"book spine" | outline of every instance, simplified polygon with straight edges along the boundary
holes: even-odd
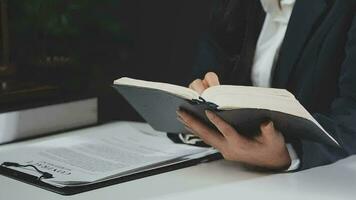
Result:
[[[219,107],[217,104],[207,101],[203,98],[201,97],[198,98],[200,99],[194,99],[192,100],[193,104],[198,105],[204,105],[208,106],[209,109],[214,111],[218,111],[218,107]]]

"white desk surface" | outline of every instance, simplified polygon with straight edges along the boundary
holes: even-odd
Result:
[[[122,199],[126,200],[145,199],[167,199],[171,200],[192,199],[263,199],[284,199],[326,199],[356,199],[356,155],[332,165],[331,165],[301,172],[284,174],[269,174],[256,172],[247,170],[239,164],[225,161],[216,161],[170,172],[112,186],[95,190],[72,196],[63,196],[20,182],[1,176],[0,177],[0,200],[22,200],[26,199],[41,200],[98,200],[113,199],[117,200]],[[0,151],[21,145],[21,143],[0,146]],[[147,126],[140,124],[133,124],[139,128],[147,129]],[[66,135],[62,134],[54,137],[62,137]]]

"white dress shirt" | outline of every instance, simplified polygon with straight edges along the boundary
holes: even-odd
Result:
[[[295,0],[281,0],[281,6],[280,8],[278,0],[261,0],[262,5],[266,13],[266,18],[261,32],[258,40],[255,54],[254,63],[252,67],[252,71],[251,78],[254,86],[263,87],[270,87],[273,68],[278,57],[280,47],[284,39],[288,24],[295,2]],[[300,162],[295,151],[291,145],[287,143],[288,152],[292,161],[291,165],[287,171],[295,170],[300,166]],[[203,141],[196,136],[189,134],[180,134],[179,137],[182,142],[188,144],[196,144]]]
[[[295,2],[295,0],[280,0],[280,4],[278,0],[260,0],[263,8],[266,13],[266,17],[264,22],[263,27],[258,40],[255,53],[254,62],[252,68],[251,79],[254,86],[263,87],[270,87],[271,85],[272,76],[275,64],[278,57],[280,48],[284,39],[287,28],[292,12]],[[292,161],[291,165],[287,171],[294,170],[298,168],[300,164],[300,160],[299,160],[295,151],[291,145],[287,143],[287,148]]]

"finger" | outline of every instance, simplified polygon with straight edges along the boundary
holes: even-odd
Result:
[[[227,123],[222,119],[218,116],[212,112],[208,110],[206,110],[206,115],[208,118],[216,127],[223,135],[226,139],[233,138],[235,139],[236,136],[240,136],[239,135],[233,127]]]
[[[212,72],[208,72],[205,76],[204,80],[206,80],[206,83],[207,81],[209,87],[220,85],[219,79],[216,73]]]
[[[178,121],[182,123],[182,124],[186,126],[187,125],[183,119],[179,116],[177,118]],[[178,115],[178,110],[177,113]]]
[[[190,88],[194,90],[200,94],[206,89],[203,84],[203,83],[201,79],[197,79],[193,81],[189,86],[189,88]]]
[[[204,88],[207,88],[205,89],[209,88],[209,84],[206,79],[203,79],[202,81]]]
[[[193,131],[191,128],[190,128],[186,126],[185,125],[185,129],[189,132],[195,135],[194,129]]]
[[[265,139],[263,140],[270,141],[274,140],[275,137],[279,135],[279,132],[275,129],[274,124],[272,121],[268,123],[261,124],[261,136]]]
[[[211,129],[204,124],[199,120],[184,111],[178,111],[178,114],[180,118],[184,121],[184,125],[191,129],[193,134],[197,135],[199,137],[206,143],[218,149],[221,149],[224,145],[226,141],[225,140],[219,133]]]
[[[265,140],[265,138],[261,135],[263,134],[260,135],[253,138],[254,141],[260,144],[264,144]]]

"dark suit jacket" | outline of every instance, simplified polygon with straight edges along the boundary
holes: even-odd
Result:
[[[292,92],[302,104],[326,130],[336,138],[342,146],[342,150],[313,142],[300,140],[293,141],[293,145],[296,150],[301,161],[301,169],[305,169],[331,163],[348,156],[356,153],[356,19],[355,15],[356,9],[356,0],[296,0],[296,2],[281,49],[279,58],[273,74],[272,87],[284,88]],[[213,12],[212,19],[212,27],[208,34],[204,35],[202,40],[195,69],[196,75],[200,76],[207,71],[216,71],[223,76],[223,83],[251,85],[250,76],[251,66],[257,39],[265,16],[261,6],[258,0],[233,0],[227,1],[219,0]]]

